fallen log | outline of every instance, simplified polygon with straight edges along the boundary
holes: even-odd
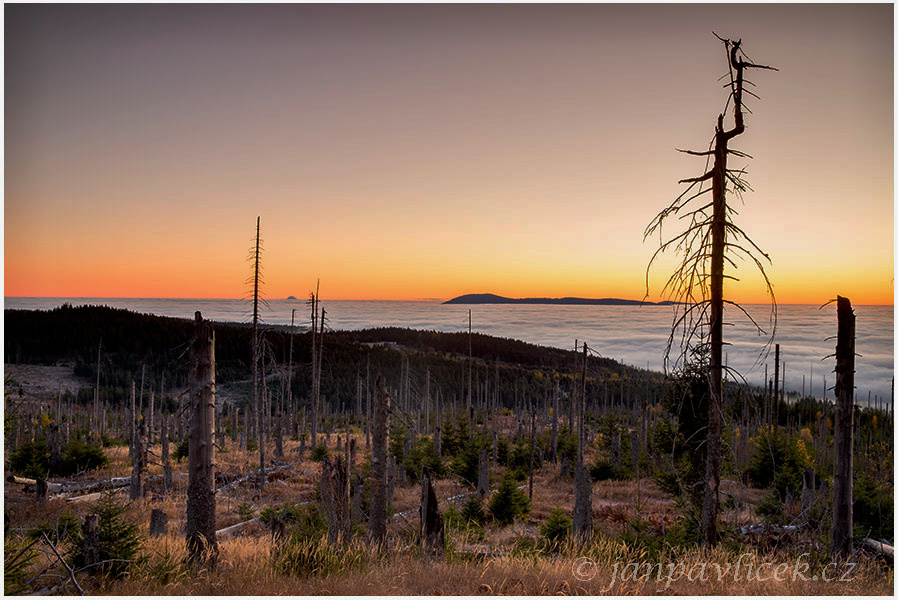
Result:
[[[254,470],[246,475],[235,480],[215,490],[215,494],[223,492],[235,486],[252,478],[260,476],[262,474],[261,470]],[[301,464],[304,461],[298,461],[292,463],[279,465],[273,468],[269,468],[265,470],[265,474],[266,478],[272,474]]]
[[[872,539],[866,536],[862,541],[862,547],[872,551],[873,552],[887,557],[894,560],[894,547],[890,545]]]
[[[7,477],[7,482],[26,486],[24,492],[32,492],[37,485],[37,481],[33,479],[14,476],[12,475]],[[53,483],[47,482],[47,493],[61,493],[63,490],[62,484],[58,483]]]
[[[63,494],[68,494],[76,492],[91,491],[129,486],[131,481],[131,477],[115,477],[109,479],[95,480],[83,482],[47,482],[47,490],[50,493]],[[36,480],[11,475],[6,478],[8,482],[26,486],[27,487],[36,487]]]
[[[253,523],[261,522],[258,517],[215,531],[216,540],[220,541],[224,539],[230,539],[238,534],[249,525]]]
[[[98,501],[102,496],[104,492],[94,492],[94,493],[66,498],[66,502],[75,504],[80,503],[90,503]],[[115,491],[118,493],[124,490],[120,489]]]

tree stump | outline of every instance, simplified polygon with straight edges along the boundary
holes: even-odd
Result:
[[[329,543],[347,542],[351,532],[351,526],[349,500],[347,493],[348,475],[345,463],[340,455],[334,460],[325,455],[322,463],[321,486],[321,493],[323,510],[328,520],[328,539]]]
[[[807,512],[814,505],[816,497],[815,492],[815,470],[811,467],[807,467],[804,472],[803,477],[803,485],[801,497],[801,508],[803,513]]]
[[[48,486],[46,480],[39,476],[36,478],[35,493],[35,499],[36,503],[41,504],[47,501],[47,496]]]
[[[284,540],[286,536],[286,524],[284,519],[281,515],[273,514],[269,522],[269,528],[273,542],[276,549],[278,544]]]
[[[98,515],[87,515],[84,519],[82,526],[82,552],[84,556],[84,561],[87,566],[94,565],[99,562],[99,519]]]
[[[432,483],[432,474],[430,468],[425,466],[423,470],[422,483],[422,496],[420,508],[420,538],[424,555],[430,557],[442,555],[445,547],[443,519],[438,509],[438,503]]]
[[[152,509],[150,520],[149,532],[150,536],[156,537],[159,536],[163,536],[167,534],[167,528],[169,517],[162,509]]]

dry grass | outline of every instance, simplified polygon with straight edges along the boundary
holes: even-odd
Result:
[[[795,560],[787,557],[763,557],[753,553],[742,555],[739,581],[734,574],[717,579],[717,566],[735,565],[740,556],[722,549],[709,553],[696,549],[677,557],[683,572],[671,572],[666,563],[649,573],[640,551],[612,542],[600,543],[588,552],[594,562],[586,564],[574,551],[555,557],[502,557],[485,560],[466,561],[451,558],[441,561],[423,560],[409,553],[394,552],[385,557],[369,556],[365,563],[327,575],[302,578],[282,575],[272,567],[270,542],[266,538],[233,540],[222,543],[217,567],[214,572],[189,573],[186,569],[162,566],[179,564],[184,556],[182,539],[171,536],[149,541],[147,550],[153,558],[130,579],[106,584],[97,590],[104,594],[227,595],[459,595],[513,594],[518,595],[671,595],[888,595],[892,592],[893,574],[870,561],[862,563],[853,571],[850,581],[823,582],[803,579],[795,570]],[[176,571],[172,581],[161,583],[154,573]],[[749,564],[756,570],[748,575]]]
[[[597,595],[714,594],[739,595],[891,595],[894,571],[864,558],[848,580],[823,582],[794,577],[795,555],[745,553],[741,565],[771,563],[751,580],[731,576],[716,580],[717,565],[735,564],[740,555],[722,548],[709,554],[700,549],[662,554],[661,563],[676,561],[686,573],[696,573],[704,563],[707,578],[679,576],[668,583],[665,577],[632,577],[636,564],[645,575],[647,550],[627,545],[618,538],[638,516],[662,533],[683,517],[671,499],[649,480],[597,483],[593,491],[594,519],[598,541],[581,550],[570,544],[558,555],[547,555],[531,550],[539,538],[539,523],[557,506],[570,512],[573,502],[571,481],[557,478],[557,467],[549,464],[535,475],[533,501],[528,519],[503,529],[488,525],[482,542],[458,532],[451,533],[449,555],[441,561],[419,559],[412,532],[416,527],[420,488],[416,485],[397,486],[393,504],[396,511],[409,511],[405,518],[394,518],[389,529],[396,545],[384,554],[373,554],[357,542],[348,549],[329,548],[316,540],[308,551],[318,559],[326,552],[330,572],[297,577],[278,570],[271,538],[261,525],[247,528],[237,537],[222,541],[216,570],[193,573],[184,567],[185,547],[183,535],[186,495],[186,463],[175,464],[174,489],[164,497],[159,484],[151,483],[149,497],[129,504],[127,514],[147,537],[151,509],[162,508],[170,517],[167,536],[145,539],[142,555],[146,558],[134,567],[131,577],[118,581],[84,577],[81,583],[89,593],[121,595],[480,595],[505,594],[527,595],[582,594]],[[262,508],[313,499],[320,472],[319,464],[307,461],[272,478],[261,490],[246,482],[217,496],[216,525],[221,528],[243,521],[247,508],[257,517]],[[63,512],[81,519],[90,512],[90,505],[69,505],[62,499],[53,499],[41,506],[10,485],[4,494],[15,537],[37,523],[51,523]],[[217,454],[218,471],[241,475],[257,466],[258,453],[241,451],[229,440],[226,452]],[[130,473],[126,448],[108,448],[109,466],[101,476],[121,476]],[[450,479],[436,482],[437,496],[444,499],[466,490]],[[759,492],[733,485],[731,490],[750,502]],[[285,461],[292,462],[298,442],[285,440]],[[493,558],[477,559],[453,550],[476,549]],[[364,455],[364,438],[357,438],[357,465]],[[50,556],[45,553],[38,560],[37,571],[49,564]],[[749,510],[725,518],[751,519]],[[784,564],[778,582],[772,577],[778,563]],[[331,437],[330,450],[336,452],[336,436]],[[161,473],[161,467],[151,466],[151,474]]]

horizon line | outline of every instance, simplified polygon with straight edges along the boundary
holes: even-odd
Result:
[[[199,297],[130,296],[8,296],[4,295],[3,299],[31,299],[64,300],[182,300],[213,301],[217,300],[236,301],[251,301],[251,298]],[[392,302],[443,302],[454,298],[422,298],[410,299],[378,298],[329,298],[319,299],[319,301]],[[822,306],[827,303],[820,304],[807,302],[777,302],[776,306]],[[894,306],[894,302],[890,303],[852,303],[852,306]],[[738,304],[770,305],[770,302],[742,302]],[[277,301],[288,301],[288,298],[264,298],[266,302]],[[294,297],[296,302],[306,302],[305,298]],[[646,305],[656,304],[663,301],[647,301]],[[490,303],[473,303],[482,306],[492,305]],[[529,296],[526,298],[545,298],[542,296]],[[565,297],[580,298],[575,296],[563,296]],[[633,300],[638,303],[644,300]],[[508,304],[496,303],[505,306]]]

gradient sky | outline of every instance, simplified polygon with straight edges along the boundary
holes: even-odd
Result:
[[[747,163],[754,192],[746,195],[737,221],[774,260],[769,270],[780,303],[822,303],[841,293],[857,304],[893,303],[893,5],[24,5],[6,4],[5,10],[5,296],[234,298],[245,296],[255,218],[261,214],[267,297],[305,296],[320,276],[324,299],[420,299],[488,291],[509,296],[643,297],[647,262],[658,242],[642,240],[643,227],[682,189],[676,180],[702,174],[704,161],[677,153],[674,148],[706,149],[727,93],[716,79],[727,70],[723,48],[710,32],[742,40],[750,58],[781,70],[751,74],[762,100],[749,99],[748,130],[731,145],[756,157]],[[765,301],[764,288],[747,263],[734,273],[745,281],[727,284],[727,295],[744,302]],[[650,297],[655,300],[673,260],[660,263]]]

